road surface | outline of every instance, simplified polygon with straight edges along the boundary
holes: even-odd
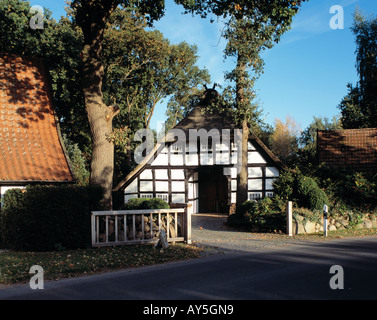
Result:
[[[357,238],[326,241],[242,253],[230,254],[219,254],[194,260],[130,269],[98,275],[48,282],[44,281],[44,289],[31,289],[29,284],[9,287],[0,289],[0,299],[17,300],[21,299],[64,300],[160,300],[303,300],[377,300],[377,237]],[[339,287],[343,283],[343,289],[331,289],[330,281]],[[335,272],[330,273],[332,266],[342,267]],[[149,306],[150,302],[144,302]]]

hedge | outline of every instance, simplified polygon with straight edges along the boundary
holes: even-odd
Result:
[[[150,209],[170,209],[169,204],[165,201],[159,198],[133,198],[123,205],[122,209],[125,210],[131,210]]]
[[[95,187],[63,186],[29,186],[25,190],[15,189],[8,190],[4,196],[4,204],[1,212],[0,227],[5,247],[15,250],[30,251],[51,251],[65,249],[76,249],[89,247],[91,242],[91,227],[90,220],[91,210],[99,210],[99,203],[103,195],[102,189]]]

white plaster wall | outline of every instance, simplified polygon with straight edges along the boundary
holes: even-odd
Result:
[[[168,192],[168,181],[156,181],[156,191],[161,192]]]
[[[171,172],[171,179],[180,180],[184,180],[185,178],[184,170],[182,169],[172,169]]]
[[[155,169],[155,179],[168,180],[168,170],[166,169]]]
[[[150,169],[145,169],[140,175],[140,179],[148,180],[149,179],[153,179],[152,172],[152,170]]]
[[[248,152],[248,163],[252,164],[263,163],[263,164],[267,162],[266,161],[259,153],[260,152],[251,151],[253,152]]]
[[[252,168],[248,168],[248,177],[251,178],[261,178],[262,176],[262,168],[258,167],[250,167]]]
[[[249,179],[248,182],[248,190],[262,190],[262,179]]]
[[[183,181],[172,181],[171,184],[172,192],[185,192],[185,182]]]

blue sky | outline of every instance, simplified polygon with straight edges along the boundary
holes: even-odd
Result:
[[[355,40],[350,28],[353,22],[352,16],[357,6],[367,15],[377,15],[377,0],[310,0],[303,4],[301,11],[295,16],[292,29],[283,36],[279,44],[264,53],[265,68],[263,73],[256,83],[257,96],[267,123],[272,125],[277,117],[283,120],[288,116],[296,120],[301,129],[305,129],[311,122],[314,116],[321,116],[331,118],[339,113],[337,106],[347,92],[346,86],[348,82],[357,83],[357,75],[355,67]],[[174,4],[173,0],[166,0],[167,5],[165,16],[155,24],[155,28],[159,30],[173,43],[178,43],[184,41],[198,46],[199,66],[208,69],[212,82],[224,84],[224,72],[233,69],[233,61],[229,60],[224,61],[223,52],[226,43],[221,37],[222,20],[211,23],[207,20],[182,14],[182,8]],[[55,19],[65,14],[64,8],[65,4],[64,0],[32,0],[31,4],[49,8],[52,12]],[[344,11],[344,29],[332,29],[329,22],[335,15],[330,13],[330,8],[335,5],[341,5]],[[165,120],[165,104],[161,103],[155,112],[151,124],[152,129],[158,127],[158,123]]]

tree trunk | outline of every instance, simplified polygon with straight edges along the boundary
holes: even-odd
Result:
[[[249,130],[247,120],[243,120],[242,125],[242,141],[241,146],[242,144],[241,159],[242,157],[241,169],[237,176],[237,191],[236,200],[237,206],[242,204],[248,200],[248,171],[247,167],[248,157],[248,142]]]
[[[85,105],[91,132],[93,145],[91,165],[90,185],[95,186],[101,186],[104,190],[104,196],[101,203],[103,210],[112,210],[112,194],[114,163],[114,147],[113,143],[108,141],[107,137],[112,131],[112,121],[114,116],[119,113],[119,109],[115,106],[106,106],[103,100],[102,87],[104,72],[101,56],[106,19],[115,8],[114,4],[111,5],[111,0],[104,4],[99,1],[95,2],[90,1],[82,6],[81,19],[78,20],[84,35],[84,46],[81,53],[81,57],[83,64],[83,91],[85,99]]]
[[[239,55],[237,59],[236,76],[236,102],[239,114],[241,118],[242,126],[242,133],[241,168],[237,175],[237,191],[236,200],[237,206],[241,205],[248,200],[248,172],[247,168],[248,156],[248,143],[249,131],[246,113],[246,109],[248,108],[248,100],[245,96],[245,78],[246,64],[242,63],[241,57]]]

